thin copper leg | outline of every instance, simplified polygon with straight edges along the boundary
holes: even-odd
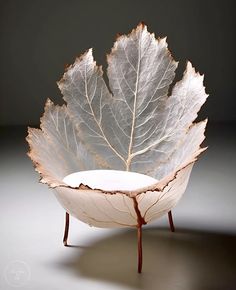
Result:
[[[174,232],[175,232],[175,229],[172,216],[172,212],[170,211],[169,210],[168,215],[169,223],[171,231]]]
[[[138,273],[141,273],[142,271],[142,225],[139,225],[137,229],[138,243]]]
[[[65,225],[65,229],[64,233],[63,242],[64,246],[68,246],[67,242],[69,229],[69,215],[66,211]]]

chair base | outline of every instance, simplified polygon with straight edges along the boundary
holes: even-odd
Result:
[[[137,235],[138,253],[138,273],[141,273],[142,271],[142,225],[138,225],[140,226],[137,226]],[[65,219],[65,227],[63,241],[64,246],[70,247],[69,246],[67,242],[68,240],[69,228],[70,217],[69,213],[66,212]],[[171,232],[175,232],[175,228],[171,210],[170,212],[169,210],[168,215],[169,224]]]

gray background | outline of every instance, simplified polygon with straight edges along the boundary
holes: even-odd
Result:
[[[0,290],[22,289],[31,290],[53,289],[87,290],[92,289],[103,290],[236,290],[236,285],[236,190],[235,85],[235,16],[234,1],[160,1],[142,0],[111,1],[52,0],[48,1],[30,0],[0,1],[0,52],[1,60],[0,71],[1,75],[0,82]],[[187,190],[179,203],[173,210],[176,233],[169,232],[166,216],[145,227],[143,233],[143,248],[144,254],[143,273],[138,275],[136,269],[136,232],[132,229],[105,229],[91,228],[72,217],[68,243],[73,247],[65,248],[62,243],[65,212],[47,186],[38,183],[39,176],[33,169],[32,163],[26,155],[28,148],[25,139],[27,132],[27,125],[38,125],[46,98],[50,97],[57,103],[63,103],[55,82],[61,78],[65,65],[73,62],[75,57],[90,47],[94,47],[95,59],[106,67],[105,54],[109,52],[117,33],[127,33],[142,20],[146,22],[150,30],[161,36],[168,36],[169,46],[176,60],[180,61],[176,79],[180,79],[186,60],[189,59],[200,72],[205,73],[205,84],[210,95],[200,114],[200,119],[208,116],[210,120],[206,134],[207,138],[205,142],[209,147],[194,167]]]
[[[106,53],[109,53],[117,33],[127,33],[142,20],[148,25],[149,30],[159,36],[168,36],[169,47],[175,59],[181,61],[176,79],[178,80],[182,74],[187,58],[200,72],[205,74],[205,82],[210,97],[201,112],[202,117],[208,116],[211,121],[236,120],[235,106],[233,106],[236,88],[235,83],[235,30],[236,24],[234,0],[210,1],[206,0],[194,1],[185,0],[177,1],[156,0],[138,1],[129,0],[119,1],[105,0],[95,1],[71,0],[65,1],[59,0],[41,1],[23,0],[19,1],[7,0],[0,2],[0,30],[0,53],[1,57],[0,74],[0,96],[1,100],[0,113],[0,125],[19,125],[38,124],[46,98],[49,97],[57,103],[61,102],[61,96],[56,84],[63,74],[65,65],[73,62],[75,58],[87,49],[93,47],[96,61],[106,67]]]

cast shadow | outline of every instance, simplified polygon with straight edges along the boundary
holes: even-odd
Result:
[[[231,290],[236,289],[236,236],[213,233],[200,232],[183,229],[178,229],[175,233],[171,233],[168,229],[144,228],[143,233],[143,270],[142,274],[137,274],[136,239],[136,231],[131,229],[119,233],[105,238],[96,242],[87,248],[79,249],[70,256],[67,261],[59,261],[59,267],[63,269],[68,268],[76,275],[95,280],[99,280],[129,287],[132,289],[159,289],[169,290],[167,289],[196,290]]]

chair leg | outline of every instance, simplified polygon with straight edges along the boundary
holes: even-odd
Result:
[[[137,231],[138,245],[138,273],[141,273],[142,271],[142,225],[140,225],[137,227]]]
[[[175,227],[173,222],[172,213],[173,212],[169,211],[168,214],[169,223],[171,232],[175,232]]]
[[[66,211],[65,222],[65,227],[63,241],[64,246],[68,246],[67,242],[69,230],[69,215]]]

